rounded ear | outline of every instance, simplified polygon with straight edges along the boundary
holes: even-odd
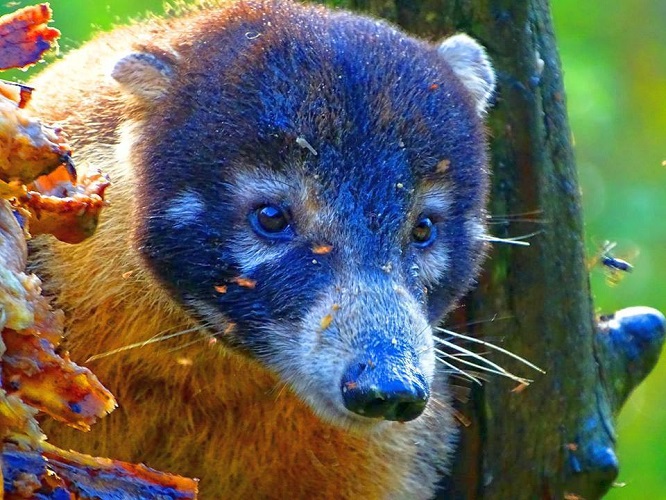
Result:
[[[448,63],[456,75],[462,82],[475,100],[477,110],[481,115],[486,111],[491,97],[495,89],[496,79],[495,73],[485,50],[480,44],[466,34],[458,34],[444,40],[438,48],[438,52]]]
[[[128,54],[117,61],[110,74],[121,86],[126,92],[143,101],[148,102],[155,101],[165,94],[174,75],[173,65],[175,61],[173,55],[146,51],[141,51]]]

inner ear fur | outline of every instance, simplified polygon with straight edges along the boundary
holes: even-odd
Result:
[[[136,51],[129,53],[117,61],[111,72],[111,76],[117,81],[124,91],[145,102],[157,101],[166,93],[175,74],[174,67],[178,55],[155,48],[143,47]]]
[[[438,52],[448,63],[456,75],[466,87],[474,99],[478,113],[483,114],[487,109],[490,99],[494,93],[496,82],[496,77],[489,58],[485,50],[477,41],[465,34],[457,34],[444,40],[438,47]]]

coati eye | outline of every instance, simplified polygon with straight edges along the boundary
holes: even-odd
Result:
[[[437,228],[429,217],[421,217],[412,230],[412,234],[411,235],[413,243],[420,248],[425,248],[433,243],[437,234]]]
[[[249,217],[253,229],[260,235],[268,238],[277,239],[289,239],[293,236],[293,232],[291,228],[289,215],[286,210],[276,205],[265,204],[261,206],[252,212]]]

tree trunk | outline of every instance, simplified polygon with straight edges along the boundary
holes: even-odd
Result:
[[[490,226],[494,236],[506,238],[537,231],[527,247],[496,243],[477,288],[450,322],[470,325],[468,331],[514,352],[545,369],[546,374],[526,372],[526,368],[506,357],[500,362],[509,370],[535,380],[527,389],[511,391],[517,383],[492,377],[483,387],[473,386],[469,402],[459,408],[466,421],[452,475],[443,480],[442,498],[583,498],[589,500],[604,495],[619,472],[615,452],[614,418],[628,395],[656,363],[664,336],[664,316],[648,308],[629,308],[596,321],[588,282],[580,198],[566,112],[561,70],[547,0],[337,0],[323,3],[364,11],[387,18],[419,36],[435,40],[461,30],[475,37],[486,47],[498,73],[497,101],[489,116],[493,181],[490,211],[503,224]]]

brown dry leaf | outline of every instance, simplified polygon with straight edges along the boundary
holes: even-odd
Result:
[[[60,35],[59,30],[46,26],[51,19],[52,12],[47,3],[42,5],[31,6],[18,10],[13,13],[0,17],[0,69],[21,68],[34,64],[40,60],[44,52],[50,49],[53,43]]]
[[[41,431],[35,417],[38,411],[24,404],[19,397],[6,394],[6,392],[0,389],[0,430],[5,434],[1,437],[11,436],[12,440],[22,442],[32,448],[39,446],[45,438]]]
[[[66,168],[61,167],[48,175],[41,177],[28,187],[28,192],[24,195],[17,198],[14,205],[28,211],[30,215],[29,226],[31,235],[49,234],[66,243],[78,243],[91,236],[96,230],[101,210],[106,204],[104,197],[105,190],[110,184],[107,177],[97,170],[93,170],[82,176],[76,184],[72,184]]]
[[[19,108],[22,109],[28,104],[32,95],[34,89],[26,85],[19,83],[4,81],[0,81],[0,94],[11,101],[16,103]]]
[[[71,451],[64,451],[44,443],[41,451],[28,451],[6,444],[2,454],[2,460],[5,465],[5,499],[23,499],[36,498],[37,492],[40,498],[75,498],[81,500],[124,498],[166,498],[176,500],[196,499],[198,481],[165,473],[161,473],[142,465],[136,465],[114,460],[93,457]]]
[[[0,181],[8,182],[17,180],[26,184],[31,182],[38,177],[51,172],[61,165],[67,165],[71,176],[75,173],[70,157],[71,151],[60,128],[52,128],[44,125],[38,120],[33,118],[14,101],[0,94]]]
[[[0,323],[0,341],[4,347],[1,362],[3,389],[9,395],[18,396],[25,403],[75,427],[86,430],[98,418],[113,410],[116,405],[114,398],[88,369],[80,367],[55,352],[63,336],[63,316],[61,311],[54,311],[45,297],[41,296],[41,282],[37,277],[23,272],[26,260],[26,248],[23,232],[6,201],[0,201],[0,307],[3,314]]]
[[[109,183],[104,175],[96,171],[77,179],[69,148],[60,129],[45,126],[22,109],[30,99],[32,88],[0,81],[0,438],[3,442],[0,458],[0,479],[4,485],[4,498],[12,499],[59,495],[83,500],[92,499],[166,497],[176,499],[196,499],[197,481],[154,471],[146,467],[59,450],[45,442],[35,417],[39,410],[80,430],[88,430],[91,424],[114,409],[116,405],[114,397],[89,370],[72,363],[67,353],[62,354],[57,351],[63,335],[63,313],[52,309],[48,300],[41,295],[41,282],[36,276],[25,274],[28,230],[34,235],[48,233],[67,243],[78,243],[95,232],[100,211],[105,206],[104,193]],[[37,62],[60,32],[46,26],[52,14],[47,4],[23,9],[0,19],[0,68],[21,67]]]
[[[34,312],[30,304],[28,292],[24,285],[27,278],[22,272],[26,264],[27,256],[27,248],[22,231],[7,202],[0,200],[0,331],[5,327],[16,329],[26,328],[34,322]]]

